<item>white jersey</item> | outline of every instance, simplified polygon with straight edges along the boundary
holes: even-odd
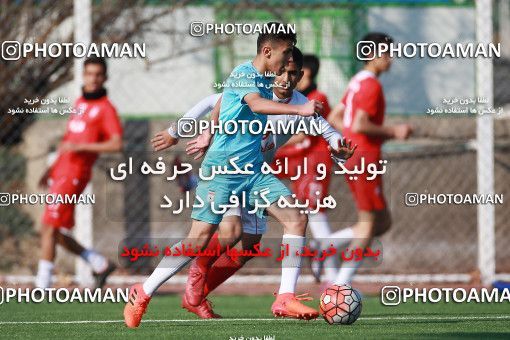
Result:
[[[296,115],[267,115],[267,119],[275,123],[278,121],[285,121],[285,123],[295,121],[295,122],[304,121],[309,123],[308,131],[314,131],[311,127],[312,122],[316,121],[317,125],[322,126],[322,135],[332,148],[337,148],[339,140],[341,140],[341,134],[328,123],[322,116],[316,117],[313,116],[307,117]],[[262,137],[261,149],[265,163],[271,163],[278,148],[284,145],[293,135],[291,134],[281,134],[277,135],[270,133]],[[214,107],[223,94],[220,93],[209,96],[203,99],[187,112],[185,113],[184,118],[193,118],[198,120],[208,114]],[[280,99],[273,92],[273,101],[285,103],[293,105],[302,105],[309,101],[305,96],[298,91],[294,90],[290,99]],[[175,136],[175,131],[169,128],[169,133]]]

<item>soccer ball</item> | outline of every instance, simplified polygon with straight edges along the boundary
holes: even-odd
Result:
[[[355,322],[361,313],[362,307],[361,296],[359,292],[350,286],[346,285],[332,285],[324,291],[320,299],[320,310],[323,317],[329,324],[351,324]]]

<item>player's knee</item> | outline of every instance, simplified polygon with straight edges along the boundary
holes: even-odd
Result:
[[[365,238],[371,238],[374,234],[374,223],[366,221],[364,222],[358,222],[354,227],[354,232],[356,236],[356,238],[364,239]]]

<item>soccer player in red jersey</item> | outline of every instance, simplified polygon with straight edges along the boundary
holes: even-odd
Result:
[[[327,141],[320,136],[312,136],[302,133],[291,138],[286,145],[278,150],[276,158],[287,158],[291,169],[302,163],[305,157],[307,161],[307,174],[302,175],[296,180],[291,182],[291,189],[297,196],[298,200],[303,201],[309,200],[311,209],[316,209],[317,201],[329,195],[329,187],[331,176],[332,161]],[[296,88],[310,100],[319,100],[323,105],[323,116],[326,120],[330,112],[330,108],[327,97],[324,93],[318,90],[316,79],[319,72],[320,62],[316,55],[306,54],[303,58],[303,75]],[[319,248],[319,240],[323,240],[329,237],[331,230],[325,209],[321,208],[318,213],[309,215],[309,225],[312,235],[316,242],[310,242]],[[325,271],[325,282],[332,282],[336,276],[338,264],[334,257],[330,257],[325,261],[311,261],[312,272],[319,283],[323,266]],[[317,181],[317,166],[321,163],[326,166],[327,174],[323,180]],[[289,178],[294,174],[288,174]]]
[[[76,112],[71,115],[68,121],[65,134],[59,148],[58,158],[42,177],[39,183],[43,188],[49,183],[49,194],[64,196],[81,195],[91,177],[93,165],[100,153],[117,152],[122,150],[122,127],[115,108],[110,101],[103,86],[107,78],[107,66],[104,58],[89,58],[84,62],[84,66],[82,95],[75,103]],[[71,236],[69,232],[74,225],[74,204],[51,204],[46,206],[42,221],[41,238],[41,253],[35,285],[43,289],[51,286],[51,280],[57,243],[71,252],[82,257],[92,267],[97,287],[101,287],[110,273],[115,269],[115,265],[92,249],[86,249]]]
[[[381,74],[389,70],[392,62],[389,52],[378,55],[377,51],[371,50],[370,55],[366,55],[367,59],[364,68],[352,78],[341,101],[331,112],[328,120],[337,130],[341,130],[345,138],[349,139],[358,146],[355,154],[346,162],[345,167],[350,171],[356,166],[361,167],[362,157],[366,166],[371,163],[375,163],[380,170],[381,150],[382,143],[389,139],[396,139],[403,140],[408,138],[412,131],[412,127],[406,124],[384,125],[385,101],[382,86],[378,78]],[[373,237],[380,236],[389,230],[391,223],[391,218],[386,203],[383,191],[381,174],[372,180],[367,180],[368,174],[364,173],[356,177],[346,175],[346,179],[357,206],[358,214],[358,219],[355,225],[349,228],[343,229],[331,235],[331,239],[337,243],[351,241],[349,249],[368,246]],[[387,34],[374,32],[366,35],[358,47],[360,51],[366,51],[368,46],[377,48],[383,44],[390,44],[394,41]],[[355,273],[362,261],[343,263],[334,282],[336,284],[350,284]]]

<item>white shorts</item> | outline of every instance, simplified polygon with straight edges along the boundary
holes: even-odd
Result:
[[[259,235],[261,235],[265,233],[267,229],[267,218],[265,217],[262,218],[257,216],[256,214],[248,214],[249,208],[235,207],[237,208],[231,208],[224,213],[223,217],[232,216],[240,216],[244,233]]]

